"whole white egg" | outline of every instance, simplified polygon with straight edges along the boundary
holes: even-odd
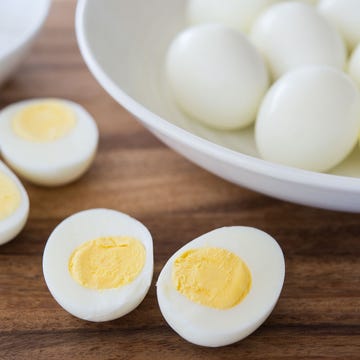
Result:
[[[307,3],[308,3],[312,5],[318,5],[316,4],[320,1],[318,0],[300,0]],[[296,1],[300,1],[298,0],[293,0]]]
[[[326,171],[333,167],[344,159],[352,149],[357,141],[360,129],[360,94],[354,82],[344,73],[336,69],[325,66],[310,66],[297,69],[288,73],[278,80],[268,92],[260,108],[255,128],[255,137],[258,150],[263,158],[270,161],[286,165],[314,171]]]
[[[343,37],[348,46],[350,50],[354,48],[360,41],[360,0],[321,0],[318,6],[319,12],[333,24],[339,31]]]
[[[45,247],[43,257],[43,271],[45,280],[49,290],[59,305],[71,314],[82,319],[96,322],[112,320],[120,317],[128,313],[138,306],[145,296],[151,284],[153,272],[153,247],[151,234],[143,224],[127,215],[117,211],[108,209],[92,209],[77,213],[67,218],[56,227],[50,236]]]
[[[360,89],[360,42],[359,44],[355,49],[352,54],[350,58],[349,65],[349,73],[353,80],[358,84],[358,85]]]
[[[283,254],[277,242],[269,235],[264,232],[254,228],[238,226],[217,229],[203,235],[188,243],[176,252],[167,262],[161,271],[157,283],[157,296],[160,309],[166,321],[178,334],[188,341],[198,345],[213,347],[223,346],[239,341],[253,332],[264,322],[273,309],[280,295],[285,275],[285,266]]]
[[[253,23],[257,16],[268,6],[282,0],[189,0],[187,4],[187,8],[186,10],[188,22],[192,25],[203,23],[220,23],[229,26],[246,33],[250,30]]]
[[[58,99],[34,99],[19,102],[8,106],[0,112],[0,141],[2,155],[6,161],[19,175],[36,184],[48,186],[62,185],[70,182],[78,178],[88,169],[92,162],[96,152],[98,140],[98,131],[95,121],[83,107],[71,101]]]
[[[217,24],[206,24],[189,28],[178,35],[173,41],[168,51],[166,62],[166,69],[167,77],[177,103],[189,116],[200,121],[209,126],[220,129],[233,129],[246,126],[254,121],[259,104],[268,87],[268,77],[266,68],[262,58],[257,51],[241,33],[228,27]]]
[[[11,170],[0,160],[0,245],[9,241],[16,237],[25,225],[28,217],[29,209],[29,199],[25,189],[21,183]]]
[[[262,13],[253,26],[251,33],[251,39],[265,57],[267,61],[272,75],[275,80],[288,71],[306,65],[328,65],[339,69],[343,69],[346,61],[346,52],[344,43],[337,31],[318,13],[314,7],[306,3],[294,2],[284,2],[272,6]]]

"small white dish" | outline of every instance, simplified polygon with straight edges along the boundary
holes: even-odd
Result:
[[[170,42],[178,32],[186,26],[184,16],[185,0],[152,0],[151,2],[143,0],[109,0],[105,2],[94,0],[79,0],[76,15],[76,28],[79,46],[86,63],[97,80],[114,99],[131,113],[156,136],[169,146],[193,162],[213,173],[231,182],[277,198],[301,204],[328,209],[355,212],[360,212],[360,148],[356,148],[347,160],[328,173],[321,173],[306,171],[269,162],[260,159],[255,146],[252,127],[234,132],[215,131],[190,120],[179,111],[173,101],[164,78],[163,68],[165,55]]]
[[[36,0],[32,1],[26,0],[0,0],[0,85],[11,75],[26,55],[43,24],[47,16],[51,4],[51,0]]]

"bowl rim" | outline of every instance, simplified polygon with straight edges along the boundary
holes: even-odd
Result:
[[[32,30],[27,32],[7,48],[4,53],[0,56],[0,60],[5,59],[10,56],[23,47],[33,39],[41,29],[45,22],[49,13],[52,1],[53,0],[43,0],[44,5],[41,9],[41,15],[38,22],[30,29]]]
[[[360,193],[360,178],[310,171],[274,163],[239,152],[214,143],[177,126],[151,111],[131,97],[123,90],[110,78],[97,61],[95,56],[89,44],[86,34],[86,22],[85,17],[87,8],[90,2],[89,0],[78,0],[75,17],[75,28],[78,45],[83,58],[91,73],[108,94],[143,123],[151,128],[157,129],[163,134],[179,142],[226,163],[269,178],[282,181],[348,193]]]

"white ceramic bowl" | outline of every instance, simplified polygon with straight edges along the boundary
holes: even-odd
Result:
[[[328,174],[306,171],[268,162],[260,159],[256,150],[252,128],[234,132],[223,132],[210,129],[185,117],[174,104],[164,78],[163,66],[165,54],[169,44],[174,36],[185,27],[184,10],[185,0],[104,0],[79,0],[76,17],[76,28],[79,46],[86,63],[95,77],[110,95],[137,118],[154,134],[166,144],[200,166],[219,176],[232,182],[275,197],[293,202],[322,208],[355,212],[360,212],[360,151],[357,147],[349,158]]]
[[[17,67],[26,55],[33,41],[44,23],[52,0],[0,0],[0,85],[6,80]]]

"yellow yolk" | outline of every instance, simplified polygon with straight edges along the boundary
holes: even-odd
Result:
[[[16,113],[12,121],[13,131],[20,137],[28,141],[41,142],[51,142],[67,135],[74,127],[76,123],[76,117],[72,110],[67,106],[57,101],[51,100],[47,100],[35,104],[29,105]]]
[[[116,288],[131,283],[139,274],[145,265],[146,252],[142,243],[137,239],[125,236],[117,237],[102,237],[92,240],[86,242],[74,250],[69,261],[69,271],[74,280],[84,287],[98,290],[102,290]]]
[[[21,202],[21,195],[19,190],[15,183],[11,179],[11,178],[4,174],[5,173],[0,172],[0,221],[8,217],[14,213],[19,206]]]
[[[228,309],[238,304],[245,298],[249,291],[251,286],[251,274],[246,264],[235,254],[225,249],[205,247],[186,251],[182,254],[174,261],[172,275],[173,284],[178,291],[190,300],[199,304],[218,309]]]

